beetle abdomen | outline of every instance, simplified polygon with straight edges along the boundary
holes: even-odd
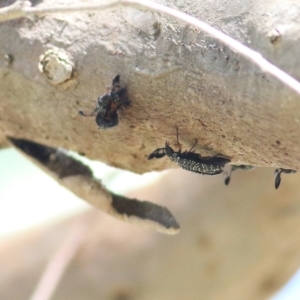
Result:
[[[223,172],[224,166],[224,164],[220,164],[216,165],[215,164],[205,163],[189,159],[183,158],[182,158],[178,161],[178,165],[182,168],[186,170],[205,175],[215,175]]]
[[[230,159],[223,157],[218,156],[208,157],[202,157],[201,155],[191,152],[185,152],[180,154],[180,158],[178,161],[178,165],[183,169],[202,174],[207,175],[215,175],[223,172],[225,165],[230,162]]]

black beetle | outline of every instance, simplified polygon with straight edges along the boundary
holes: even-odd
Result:
[[[99,96],[96,102],[96,106],[94,110],[89,114],[87,114],[80,110],[78,114],[85,116],[96,116],[95,120],[100,129],[105,129],[110,128],[115,126],[119,123],[117,111],[122,106],[126,106],[130,104],[130,100],[128,98],[126,89],[121,87],[120,82],[120,75],[117,75],[112,82],[112,86],[110,89],[110,91],[102,96]]]
[[[154,151],[150,154],[148,158],[149,160],[155,158],[161,158],[167,155],[171,160],[177,163],[183,169],[197,173],[205,175],[216,175],[222,173],[224,168],[226,164],[230,162],[229,158],[217,155],[213,156],[204,157],[197,153],[192,152],[197,143],[196,139],[193,145],[189,151],[181,152],[181,145],[178,138],[178,128],[176,125],[177,139],[177,144],[180,150],[175,151],[171,148],[167,140],[164,148],[159,148]]]

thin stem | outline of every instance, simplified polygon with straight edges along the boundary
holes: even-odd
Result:
[[[47,7],[25,7],[28,5],[28,1],[20,0],[16,2],[25,3],[27,5],[13,5],[7,8],[0,9],[0,22],[2,21],[24,17],[39,15],[58,13],[101,11],[120,6],[131,7],[135,7],[139,9],[145,9],[173,17],[207,33],[229,47],[229,48],[243,56],[261,68],[265,72],[270,74],[300,95],[300,83],[295,79],[274,65],[269,62],[259,53],[253,50],[209,25],[187,14],[172,8],[147,0],[119,0],[93,5],[82,5]]]
[[[50,300],[60,282],[65,271],[75,256],[82,242],[86,232],[88,228],[88,222],[82,222],[74,226],[73,230],[68,236],[65,241],[53,256],[46,267],[30,299],[31,300]]]

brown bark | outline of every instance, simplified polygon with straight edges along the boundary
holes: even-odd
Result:
[[[88,158],[100,160],[114,166],[140,173],[177,166],[170,163],[167,157],[153,162],[146,158],[155,149],[163,146],[167,139],[175,148],[175,124],[179,129],[184,150],[192,145],[194,139],[199,139],[195,151],[207,156],[219,153],[232,158],[232,163],[298,169],[300,165],[299,131],[300,104],[298,95],[212,38],[172,19],[150,12],[138,11],[127,7],[95,14],[89,13],[26,18],[0,23],[0,54],[3,57],[7,54],[13,57],[12,63],[6,58],[0,61],[0,145],[5,145],[5,136],[23,138],[53,147],[61,147],[85,154]],[[227,189],[218,181],[218,188],[201,187],[201,193],[189,194],[172,187],[183,182],[191,192],[203,178],[189,181],[192,174],[186,174],[177,181],[173,174],[170,191],[164,181],[164,199],[179,197],[182,202],[184,194],[188,203],[185,208],[171,209],[178,216],[184,229],[169,245],[160,249],[158,244],[169,243],[160,236],[150,250],[164,252],[155,263],[156,273],[150,278],[147,274],[139,299],[195,299],[194,294],[204,299],[264,299],[276,291],[300,265],[300,246],[297,227],[298,175],[285,176],[285,188],[279,190],[276,197],[271,176],[264,182],[261,171],[240,176],[252,178],[252,181],[236,181],[237,190]],[[299,60],[299,24],[295,22],[295,15],[299,15],[300,5],[291,1],[232,1],[219,8],[220,1],[199,1],[188,7],[185,1],[160,1],[198,17],[262,53],[269,60],[296,78],[300,78]],[[78,115],[78,110],[92,110],[98,96],[105,93],[113,78],[119,74],[129,93],[131,106],[119,111],[120,125],[107,130],[99,130],[94,120]],[[38,71],[39,57],[54,46],[67,52],[74,65],[73,78],[65,84],[50,83],[45,74]],[[138,247],[131,259],[121,253],[118,263],[136,262],[136,256],[143,255]],[[156,192],[152,189],[145,194],[134,195],[147,200]],[[107,265],[119,268],[114,257]],[[152,261],[145,263],[144,271],[153,267]],[[52,5],[55,1],[48,0],[40,4]],[[182,268],[177,268],[183,256]],[[286,176],[294,183],[287,184]],[[110,291],[102,291],[108,297]],[[94,272],[89,279],[97,277]],[[57,60],[64,66],[64,60]]]
[[[175,143],[175,124],[179,126],[181,142],[188,148],[196,137],[199,141],[195,151],[205,154],[221,153],[230,157],[234,163],[240,162],[261,166],[275,166],[297,169],[299,165],[299,97],[293,92],[208,36],[174,20],[149,12],[142,12],[127,7],[95,14],[78,14],[46,16],[41,18],[21,19],[2,23],[0,27],[1,55],[10,54],[14,60],[8,67],[5,59],[1,60],[0,107],[2,112],[0,122],[1,134],[30,139],[50,146],[67,148],[118,167],[141,173],[147,171],[169,167],[170,163],[165,159],[150,163],[146,158],[153,150],[164,145],[165,139]],[[272,2],[259,7],[252,2],[236,1],[216,10],[214,3],[202,3],[190,8],[181,6],[179,2],[172,4],[211,24],[259,51],[271,61],[295,77],[300,78],[297,56],[298,46],[298,24],[293,23],[293,14],[288,10],[290,3]],[[93,119],[85,119],[77,113],[79,109],[92,110],[98,96],[105,93],[106,87],[118,73],[128,89],[132,103],[130,107],[120,112],[120,122],[117,127],[104,131],[98,129]],[[48,83],[45,74],[40,73],[37,67],[40,56],[54,46],[66,50],[75,64],[75,77],[69,86],[53,86]],[[51,0],[42,4],[52,5]]]

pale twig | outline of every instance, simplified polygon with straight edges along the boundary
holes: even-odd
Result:
[[[58,13],[62,13],[100,11],[120,6],[136,7],[140,9],[147,9],[156,12],[171,16],[207,33],[226,45],[234,51],[251,61],[258,66],[265,72],[270,74],[289,87],[300,95],[300,83],[292,77],[280,69],[263,58],[261,54],[253,50],[218,30],[203,22],[185,13],[179,11],[151,1],[135,0],[118,0],[94,5],[84,5],[41,7],[28,7],[20,5],[15,5],[15,7],[0,9],[0,22],[21,17],[26,17],[36,15],[42,15]],[[28,1],[18,0],[23,3]]]
[[[58,182],[79,197],[112,216],[118,219],[141,226],[153,229],[166,234],[175,234],[179,232],[179,225],[174,217],[167,208],[148,201],[140,201],[136,199],[130,199],[113,193],[104,187],[98,179],[94,177],[91,169],[80,161],[70,156],[67,151],[60,149],[50,147],[30,141],[8,137],[10,143],[24,154],[31,159],[50,175]]]
[[[72,229],[73,230],[66,238],[66,239],[62,245],[53,256],[46,267],[30,299],[31,300],[47,300],[51,299],[66,269],[74,257],[78,250],[82,242],[84,236],[87,231],[89,222],[81,222],[75,225]]]
[[[31,6],[31,2],[27,0],[18,0],[12,4],[11,5],[0,9],[0,22],[18,18],[27,16],[27,14],[25,10],[26,7],[32,9]]]

